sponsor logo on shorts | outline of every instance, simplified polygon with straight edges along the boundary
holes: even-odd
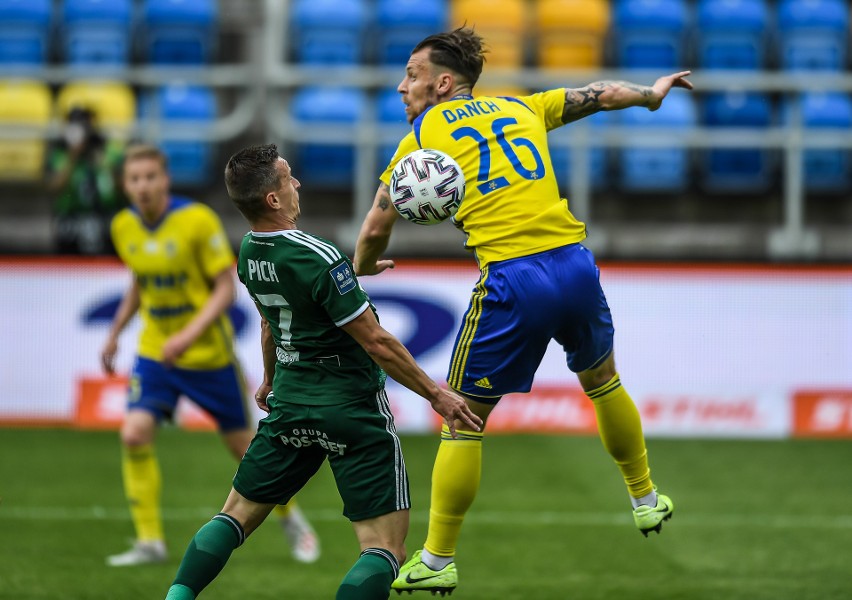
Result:
[[[318,430],[305,428],[294,428],[290,435],[283,434],[278,436],[285,446],[296,448],[306,448],[316,444],[331,453],[335,453],[341,456],[344,455],[347,445],[339,442],[332,441],[326,433]]]

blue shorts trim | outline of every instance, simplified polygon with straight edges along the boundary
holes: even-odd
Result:
[[[159,421],[172,419],[180,396],[186,396],[206,412],[215,420],[220,431],[224,433],[248,427],[250,413],[246,400],[247,395],[243,376],[237,364],[210,370],[192,370],[173,367],[167,368],[162,363],[137,356],[130,379],[128,410],[145,410],[153,414]]]
[[[528,392],[550,341],[555,340],[565,349],[567,366],[575,373],[597,366],[612,353],[614,332],[611,314],[599,280],[599,270],[590,251],[579,243],[528,256],[490,264],[484,268],[471,296],[471,300],[457,336],[447,378],[450,388],[487,402],[513,392]]]

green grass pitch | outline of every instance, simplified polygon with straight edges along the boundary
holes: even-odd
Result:
[[[486,437],[482,488],[463,530],[457,559],[461,584],[453,596],[457,600],[668,599],[699,600],[824,600],[852,598],[852,441],[721,441],[649,440],[649,450],[656,483],[675,500],[676,512],[660,534],[644,539],[634,526],[621,478],[595,437],[495,436]],[[164,430],[157,441],[164,482],[163,502],[171,561],[165,565],[120,569],[105,567],[104,556],[124,550],[133,532],[121,491],[118,434],[52,430],[0,430],[0,593],[2,600],[127,600],[164,598],[189,537],[222,506],[235,466],[214,434]],[[358,550],[327,467],[298,496],[321,536],[324,554],[317,564],[305,566],[292,562],[277,523],[267,522],[233,556],[222,575],[202,594],[201,599],[330,599]],[[408,436],[403,439],[414,503],[407,547],[413,553],[425,536],[431,466],[437,443],[435,436]],[[432,597],[421,592],[412,599]]]

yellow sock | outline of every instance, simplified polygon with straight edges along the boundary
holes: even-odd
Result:
[[[621,383],[617,373],[608,383],[586,393],[594,404],[600,437],[606,450],[612,457],[620,469],[631,497],[639,498],[651,492],[653,488],[639,411]]]
[[[427,538],[424,546],[427,551],[437,556],[454,556],[463,520],[477,493],[481,475],[482,447],[482,432],[457,431],[458,438],[454,439],[450,436],[448,428],[444,424],[439,448],[433,468],[432,479],[430,516]]]
[[[164,540],[164,535],[160,507],[161,476],[158,461],[152,444],[139,446],[123,447],[122,468],[125,493],[129,503],[131,515],[139,541]]]
[[[285,505],[277,505],[273,510],[274,514],[280,519],[287,519],[291,512],[292,508],[296,506],[296,503],[294,499],[292,499]]]

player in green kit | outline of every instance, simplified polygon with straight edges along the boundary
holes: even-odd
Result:
[[[455,423],[462,423],[466,430],[478,431],[481,423],[457,394],[441,389],[420,369],[402,344],[379,325],[371,302],[357,281],[350,261],[333,243],[297,229],[300,184],[274,145],[248,147],[231,157],[224,172],[229,196],[252,227],[241,243],[237,273],[261,312],[261,333],[265,378],[254,399],[269,415],[263,419],[233,481],[233,487],[221,512],[199,530],[187,550],[167,598],[173,600],[194,599],[223,568],[230,555],[278,504],[287,503],[328,459],[344,504],[343,514],[352,522],[362,552],[338,588],[337,600],[387,598],[405,553],[404,541],[408,528],[409,492],[404,460],[384,387],[386,374],[426,399],[445,420],[451,437],[455,434]]]
[[[472,410],[485,421],[504,394],[530,391],[533,378],[551,339],[564,347],[567,364],[594,405],[601,440],[621,471],[631,500],[635,525],[643,533],[658,531],[673,512],[672,499],[656,492],[650,473],[640,418],[634,403],[622,385],[615,367],[612,320],[592,253],[580,244],[586,234],[585,225],[574,217],[559,193],[547,145],[547,131],[598,112],[638,106],[656,110],[672,87],[693,88],[683,72],[659,78],[652,87],[604,80],[578,89],[560,88],[521,97],[474,97],[473,90],[484,63],[482,40],[470,27],[426,37],[413,50],[399,89],[412,130],[400,143],[384,174],[374,204],[362,225],[353,262],[359,275],[380,273],[394,262],[382,259],[398,214],[390,205],[388,182],[398,160],[419,147],[444,151],[457,161],[466,177],[466,195],[453,221],[467,235],[466,246],[474,252],[481,271],[457,337],[447,376],[449,386],[464,396]],[[402,569],[394,590],[452,592],[458,580],[454,557],[463,520],[478,491],[482,457],[482,433],[464,430],[460,422],[458,436],[443,435],[434,466],[428,535],[424,545]]]
[[[137,539],[129,550],[106,558],[110,566],[123,567],[165,562],[168,558],[160,503],[161,475],[154,442],[160,424],[173,416],[181,395],[190,398],[215,421],[226,448],[240,461],[254,435],[242,371],[234,350],[234,330],[227,312],[235,297],[234,256],[219,217],[205,204],[171,194],[165,154],[155,146],[136,144],[125,150],[122,180],[131,205],[112,220],[111,231],[116,252],[132,274],[132,280],[119,306],[100,356],[105,371],[113,375],[120,334],[137,313],[142,323],[131,379],[127,409],[121,429],[123,482]],[[294,501],[276,510],[296,561],[308,563],[318,560],[321,551],[316,534]]]

